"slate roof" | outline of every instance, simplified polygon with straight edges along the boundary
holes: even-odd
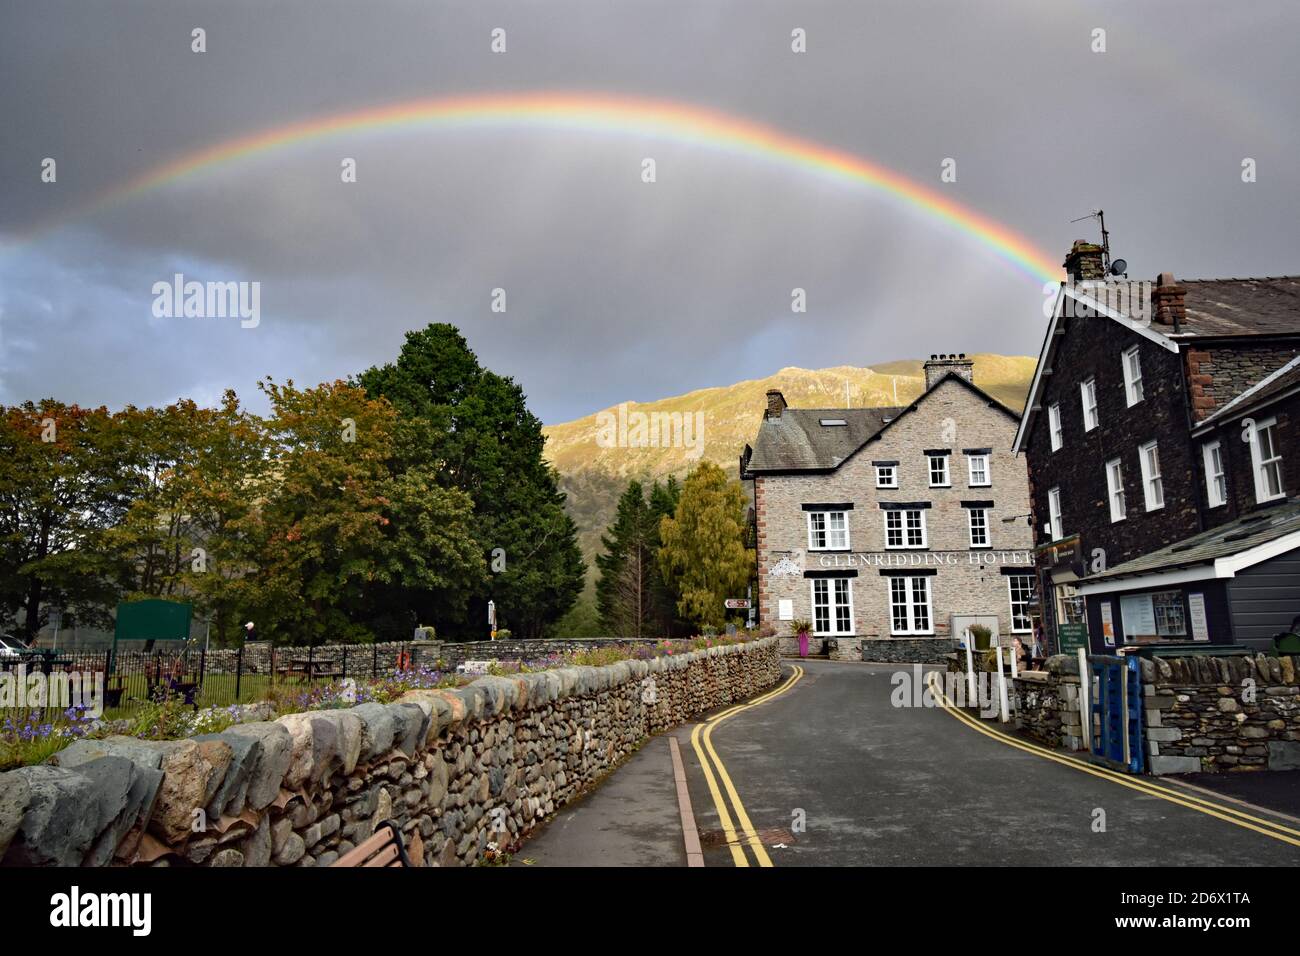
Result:
[[[764,417],[752,449],[747,447],[741,470],[749,474],[792,471],[831,471],[901,417],[914,409],[942,384],[950,379],[973,393],[977,399],[1002,412],[1015,421],[1019,421],[1020,415],[959,374],[950,371],[907,406],[846,409],[784,409],[780,418]],[[846,426],[822,426],[820,419],[844,419]]]
[[[747,464],[748,472],[797,471],[831,471],[881,430],[888,421],[903,411],[902,407],[841,409],[784,409],[780,418],[764,418]],[[820,419],[842,419],[848,423],[844,426],[822,426]]]
[[[1176,281],[1188,291],[1185,298],[1186,319],[1171,337],[1288,334],[1300,334],[1300,276],[1183,280]]]
[[[1142,332],[1180,350],[1203,338],[1273,335],[1300,335],[1300,276],[1277,277],[1176,280],[1176,284],[1185,290],[1185,314],[1176,333],[1171,326],[1153,322]],[[1019,430],[1013,448],[1017,453],[1032,429],[1040,401],[1041,370],[1052,366],[1060,338],[1053,334],[1058,320],[1054,317],[1048,325]],[[1261,362],[1252,380],[1257,384],[1276,370]]]
[[[1220,558],[1229,557],[1267,543],[1288,534],[1300,531],[1300,497],[1294,497],[1282,503],[1242,517],[1114,567],[1101,574],[1090,575],[1080,583],[1087,584],[1208,564]]]

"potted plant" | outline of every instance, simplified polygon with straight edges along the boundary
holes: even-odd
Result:
[[[969,627],[969,631],[972,637],[973,643],[973,650],[982,651],[990,650],[992,633],[988,626],[981,624],[974,624]]]
[[[792,621],[790,626],[792,631],[799,641],[800,655],[801,658],[806,658],[808,654],[809,642],[809,636],[813,629],[813,625],[808,621],[800,619]]]

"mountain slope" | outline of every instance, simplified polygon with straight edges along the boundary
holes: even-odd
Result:
[[[780,388],[791,407],[837,408],[848,406],[867,407],[908,404],[921,394],[925,383],[921,360],[902,360],[869,367],[842,366],[818,370],[787,367],[766,378],[743,381],[729,386],[706,388],[648,403],[626,403],[623,417],[635,426],[634,413],[678,413],[684,416],[702,414],[702,440],[686,447],[601,447],[609,442],[597,440],[603,423],[601,411],[574,421],[545,427],[547,459],[560,471],[562,488],[568,495],[568,509],[579,527],[580,539],[589,567],[600,548],[600,536],[614,515],[617,499],[630,479],[663,480],[672,475],[682,477],[701,459],[713,460],[734,476],[744,444],[752,442],[761,421],[768,388]],[[1011,408],[1021,410],[1036,361],[1032,358],[977,353],[974,358],[974,382]],[[619,408],[601,410],[617,420]]]

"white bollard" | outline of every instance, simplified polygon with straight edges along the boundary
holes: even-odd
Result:
[[[971,646],[971,636],[968,629],[964,635],[964,642],[966,650],[967,674],[967,706],[971,706],[971,701],[978,703],[978,698]]]
[[[1012,679],[1018,678],[1018,665],[1016,648],[1014,642],[1009,649],[1011,672]]]
[[[1000,716],[1000,722],[1005,723],[1009,721],[1009,705],[1006,679],[1003,669],[1002,647],[998,645],[996,649],[997,672],[999,688]]]
[[[1080,683],[1079,695],[1081,716],[1081,729],[1083,736],[1083,749],[1091,752],[1093,744],[1092,735],[1093,731],[1091,709],[1090,705],[1091,675],[1087,663],[1087,654],[1085,648],[1079,647],[1078,652],[1078,660]]]

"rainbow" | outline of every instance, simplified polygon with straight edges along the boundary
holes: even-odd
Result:
[[[1011,229],[894,171],[855,155],[802,139],[761,124],[693,106],[657,100],[576,93],[531,92],[429,98],[311,118],[226,141],[183,155],[106,191],[76,213],[85,215],[230,164],[292,146],[394,129],[541,128],[633,135],[695,145],[777,164],[852,185],[865,186],[894,199],[975,240],[1033,278],[1051,283],[1061,278],[1061,266]]]

